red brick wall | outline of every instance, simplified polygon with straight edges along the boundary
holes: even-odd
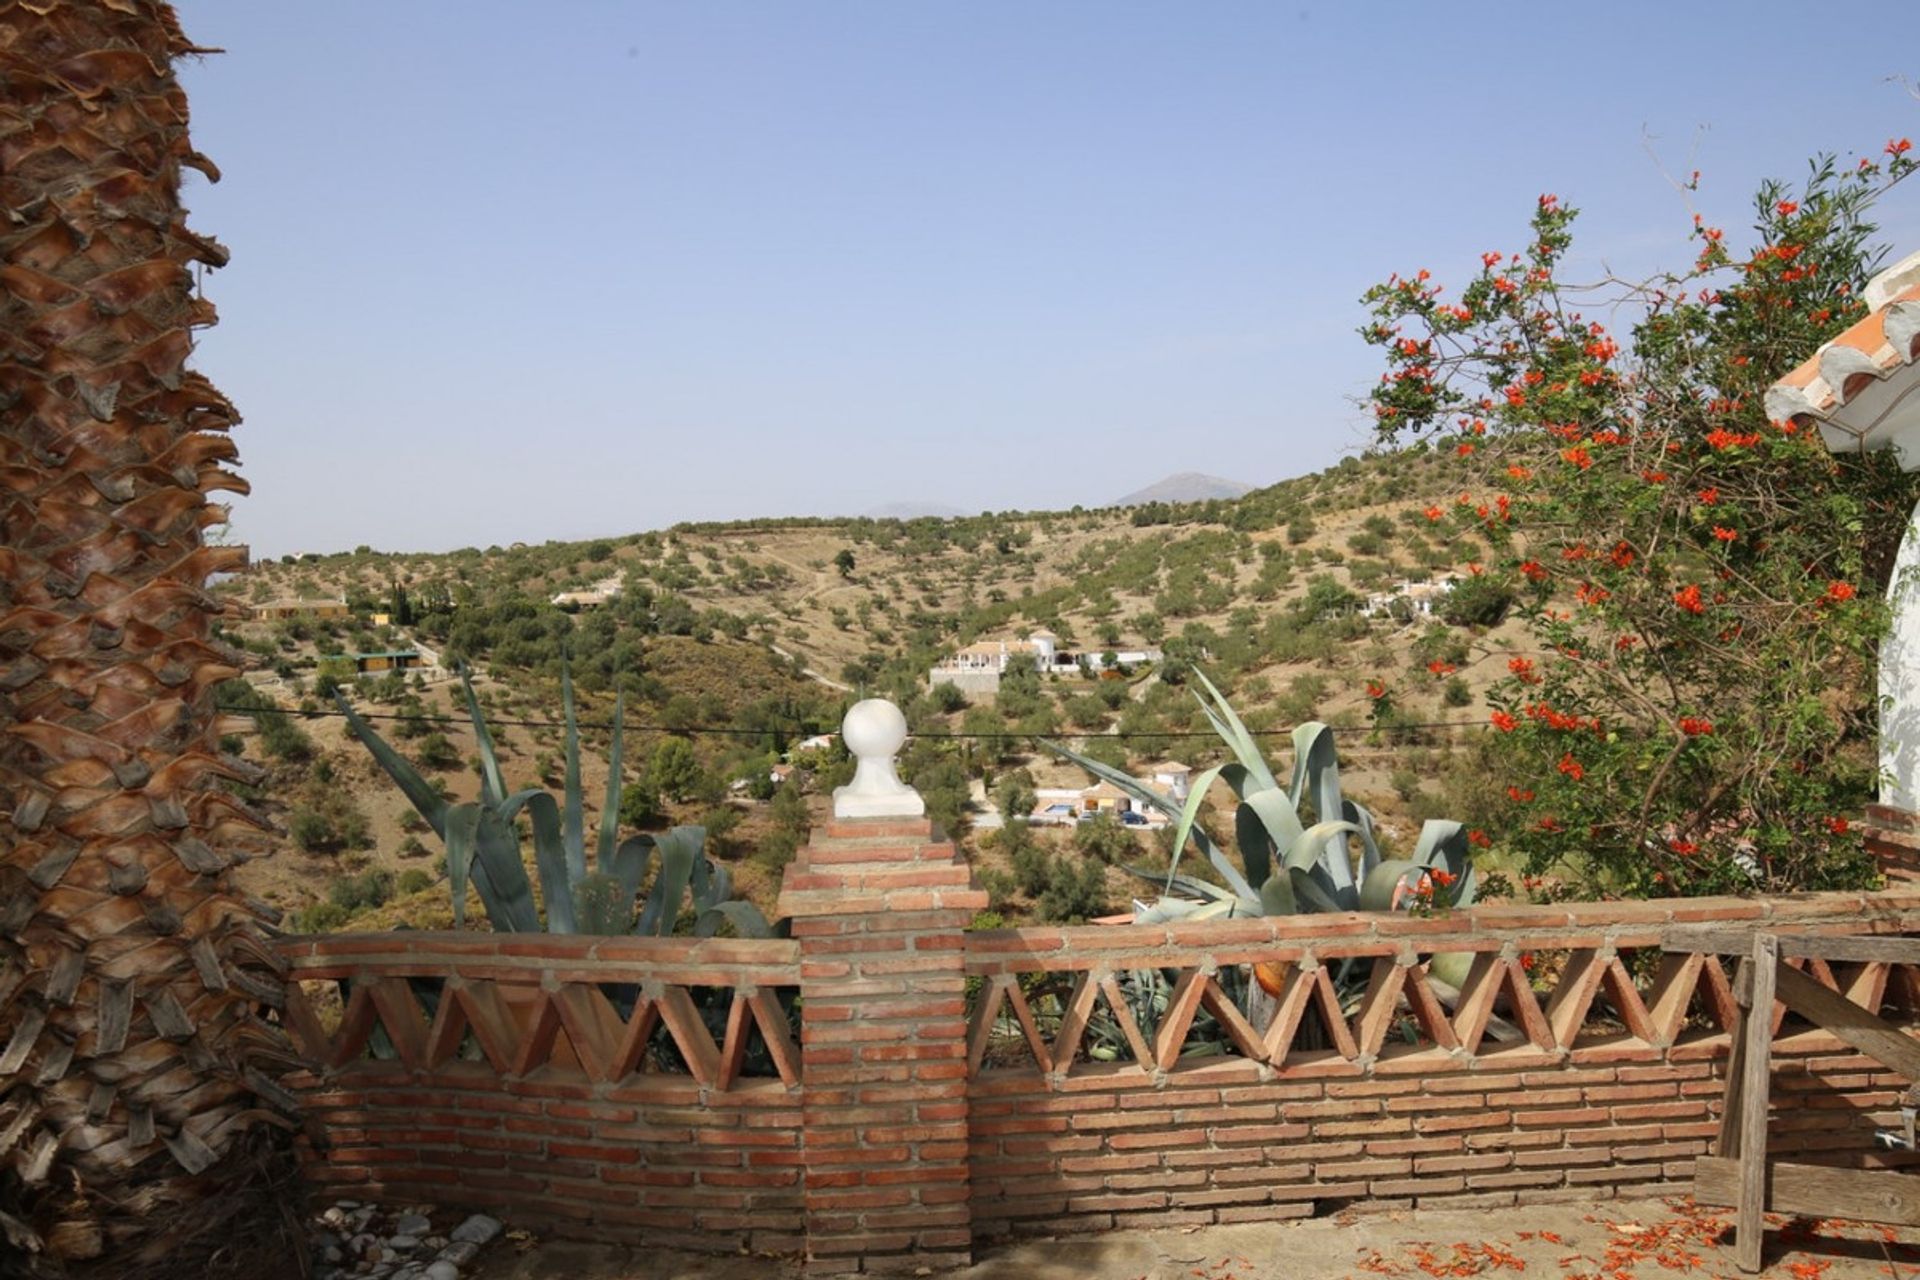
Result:
[[[717,1251],[798,1251],[804,1244],[797,1052],[779,1036],[778,988],[797,986],[797,946],[789,942],[505,936],[422,932],[287,940],[281,948],[293,966],[286,1021],[316,1069],[291,1081],[307,1105],[308,1133],[302,1144],[310,1179],[328,1197],[445,1203],[493,1210],[514,1224],[575,1235]],[[726,1026],[716,1035],[697,1016],[694,992],[719,992]],[[665,1037],[676,1047],[685,1070],[669,1072],[644,1047]],[[742,1074],[760,1046],[787,1078]],[[430,1016],[413,983],[449,976]],[[343,1007],[327,1008],[326,998],[341,977],[354,989]],[[635,995],[624,1021],[607,992],[625,986]]]
[[[723,1094],[706,1095],[695,1085],[650,1080],[629,1088],[529,1079],[508,1082],[479,1070],[379,1080],[363,1072],[330,1088],[317,1084],[304,1098],[325,1146],[308,1145],[308,1172],[320,1194],[330,1197],[436,1203],[491,1210],[512,1224],[570,1234],[699,1250],[797,1252],[804,1244],[801,1204],[798,1100],[777,1081],[756,1081]]]
[[[1920,933],[1920,892],[1480,910],[1442,918],[1326,916],[1182,926],[960,932],[979,898],[949,846],[913,827],[827,829],[788,878],[795,941],[576,938],[415,933],[282,940],[293,981],[284,1018],[313,1069],[292,1079],[309,1107],[308,1171],[324,1195],[470,1206],[559,1234],[722,1251],[807,1251],[818,1271],[910,1270],[965,1261],[971,1241],[1009,1235],[1305,1216],[1340,1206],[1497,1205],[1683,1185],[1715,1132],[1727,1040],[1697,1010],[1727,1007],[1717,967],[1655,964],[1668,926],[1704,922],[1837,932]],[[1169,1007],[1215,1010],[1219,971],[1261,959],[1285,965],[1306,991],[1326,966],[1351,959],[1373,975],[1339,1047],[1307,1052],[1244,1027],[1222,1057],[1182,1057],[1184,1029],[1142,1037],[1125,1063],[1091,1062],[1072,1046],[1103,975],[1153,967],[1177,975]],[[1775,1151],[1857,1152],[1894,1119],[1899,1080],[1823,1035],[1787,1027],[1775,1067]],[[1496,1006],[1531,1029],[1519,1044],[1484,1039],[1467,1013],[1441,1027],[1426,1000],[1430,955],[1478,951],[1477,974],[1538,954],[1537,996]],[[1082,1012],[1017,1033],[1040,1050],[1022,1067],[983,1050],[1001,1030],[986,995],[1012,1000],[1031,976],[1065,974]],[[1911,1021],[1920,1013],[1920,978],[1906,970],[1839,968],[1815,975]],[[791,1027],[781,995],[799,991],[803,1018]],[[1401,1043],[1425,1006],[1424,1040]],[[343,979],[351,995],[329,1009],[326,996]]]
[[[1441,1074],[1369,1076],[1356,1072],[1281,1079],[1245,1060],[1223,1060],[1179,1070],[1161,1085],[1121,1067],[1073,1074],[1057,1092],[1031,1073],[987,1073],[973,1085],[971,1120],[975,1233],[979,1238],[1306,1217],[1344,1207],[1492,1207],[1560,1199],[1583,1201],[1629,1191],[1686,1190],[1694,1157],[1706,1152],[1717,1127],[1725,1057],[1708,1060],[1557,1066],[1505,1072],[1495,1062]],[[1776,1065],[1773,1151],[1871,1150],[1873,1126],[1893,1123],[1900,1081],[1866,1058],[1832,1050],[1783,1060]]]

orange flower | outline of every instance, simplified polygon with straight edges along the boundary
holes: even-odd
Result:
[[[1698,585],[1690,584],[1681,590],[1674,593],[1673,599],[1676,605],[1686,611],[1697,615],[1704,612],[1704,605],[1702,601],[1701,590]]]
[[[1697,852],[1699,847],[1696,843],[1684,840],[1674,839],[1668,841],[1668,847],[1672,851],[1683,856],[1690,855]]]
[[[1502,256],[1499,252],[1492,252],[1490,251],[1482,254],[1483,267],[1490,269],[1500,263]]]
[[[1843,581],[1835,580],[1830,583],[1822,601],[1837,603],[1845,602],[1852,599],[1856,593],[1853,584]]]
[[[1561,456],[1563,460],[1584,471],[1592,466],[1592,458],[1586,449],[1582,446],[1575,446],[1561,451]]]
[[[1796,202],[1790,201],[1782,201],[1777,204],[1776,209],[1777,214],[1782,217],[1790,216],[1798,210],[1799,206]]]
[[[1657,485],[1664,484],[1669,477],[1667,472],[1653,470],[1643,470],[1641,474],[1643,479],[1650,484]]]
[[[1512,465],[1507,468],[1507,475],[1513,479],[1523,481],[1530,478],[1533,473],[1530,469],[1522,465]]]
[[[1886,154],[1897,157],[1902,155],[1912,148],[1911,140],[1905,137],[1895,140],[1890,140],[1885,147]]]
[[[1834,835],[1846,835],[1850,829],[1850,821],[1844,817],[1830,817],[1824,820],[1826,827]]]
[[[1444,888],[1453,885],[1457,878],[1454,874],[1442,869],[1434,869],[1431,874],[1433,881]]]
[[[1713,505],[1717,503],[1719,495],[1717,487],[1710,487],[1696,492],[1696,498],[1703,505]]]
[[[1712,734],[1714,730],[1711,721],[1696,717],[1682,717],[1677,724],[1681,732],[1689,736],[1707,736]]]
[[[1366,685],[1367,694],[1371,699],[1379,700],[1385,697],[1387,692],[1386,686],[1378,680],[1369,680]]]
[[[1430,506],[1425,509],[1423,513],[1428,520],[1432,522],[1436,522],[1443,518],[1445,512],[1437,506]]]
[[[1489,836],[1481,829],[1473,829],[1468,832],[1467,839],[1470,845],[1483,848],[1490,846],[1492,842]]]
[[[1494,711],[1490,718],[1492,725],[1503,732],[1511,732],[1515,730],[1518,722],[1511,714],[1504,711]]]
[[[1508,662],[1509,671],[1520,679],[1521,683],[1532,684],[1539,683],[1540,678],[1537,673],[1533,661],[1524,657],[1514,657]]]
[[[1536,582],[1545,581],[1549,576],[1548,571],[1536,561],[1529,560],[1522,563],[1519,567],[1520,572],[1530,580]]]
[[[1534,798],[1534,792],[1530,790],[1524,790],[1516,786],[1510,786],[1506,789],[1509,800],[1515,803],[1530,803]]]
[[[1559,771],[1576,781],[1581,781],[1584,776],[1584,767],[1569,753],[1564,754],[1557,766]]]
[[[1738,539],[1738,532],[1732,529],[1717,525],[1712,528],[1712,536],[1719,541],[1730,543]]]

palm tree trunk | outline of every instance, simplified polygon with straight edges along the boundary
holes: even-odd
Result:
[[[237,665],[210,630],[220,605],[204,590],[210,574],[243,567],[244,549],[206,546],[202,532],[225,516],[208,495],[246,485],[219,465],[236,455],[226,433],[238,415],[207,379],[185,370],[194,328],[213,323],[212,307],[194,295],[193,264],[221,265],[226,251],[186,229],[179,191],[182,165],[218,175],[188,144],[186,103],[171,64],[192,51],[170,7],[151,0],[0,0],[0,643],[0,1258],[24,1257],[51,1274],[77,1259],[97,1258],[115,1275],[132,1275],[217,1217],[254,1176],[254,1137],[290,1103],[272,1079],[291,1058],[266,1009],[280,1002],[280,981],[259,925],[265,909],[240,897],[227,872],[233,851],[259,824],[220,784],[247,767],[218,755],[213,690]]]

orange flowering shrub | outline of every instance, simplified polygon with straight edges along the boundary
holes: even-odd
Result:
[[[1639,284],[1572,285],[1561,277],[1576,211],[1551,194],[1539,197],[1524,249],[1487,255],[1455,294],[1427,272],[1392,277],[1365,295],[1374,315],[1362,335],[1384,351],[1387,368],[1371,397],[1382,442],[1471,451],[1485,487],[1432,505],[1428,517],[1480,535],[1493,550],[1482,571],[1511,583],[1536,641],[1493,692],[1492,730],[1481,739],[1483,794],[1459,797],[1470,821],[1536,873],[1553,866],[1597,891],[1656,893],[1855,886],[1872,877],[1848,817],[1875,791],[1874,657],[1886,623],[1883,589],[1919,487],[1888,454],[1829,454],[1816,433],[1766,419],[1762,400],[1773,382],[1866,312],[1859,295],[1883,257],[1868,216],[1875,200],[1915,169],[1907,148],[1896,143],[1847,172],[1821,159],[1798,191],[1770,182],[1758,192],[1751,249],[1695,217],[1693,262]],[[1635,316],[1621,333],[1600,317]]]

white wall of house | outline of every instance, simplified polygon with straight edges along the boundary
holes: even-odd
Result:
[[[1879,669],[1881,802],[1911,812],[1920,812],[1920,507],[1916,509],[1900,548],[1887,596],[1893,616],[1892,629],[1882,644]]]

